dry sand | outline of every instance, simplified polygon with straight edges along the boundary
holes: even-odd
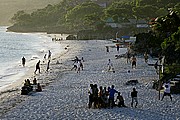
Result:
[[[173,120],[180,119],[179,109],[180,105],[180,95],[173,95],[173,101],[172,103],[168,97],[165,97],[163,102],[158,100],[158,92],[152,88],[152,80],[157,79],[158,77],[153,67],[148,66],[144,61],[143,57],[138,55],[137,69],[131,69],[131,65],[126,63],[126,59],[123,58],[119,59],[114,59],[117,52],[115,48],[110,48],[110,53],[106,53],[105,45],[112,43],[109,41],[96,40],[86,41],[71,41],[65,40],[60,42],[68,49],[59,55],[52,58],[52,63],[50,66],[50,71],[48,72],[42,71],[42,73],[36,75],[37,79],[43,86],[43,92],[39,92],[26,96],[20,94],[20,89],[15,88],[1,95],[0,112],[0,119],[9,120],[33,120],[51,120],[74,119],[101,119],[138,120]],[[87,109],[88,97],[88,89],[90,83],[97,84],[99,88],[99,86],[107,86],[115,85],[115,89],[121,92],[125,99],[125,104],[129,107],[127,108],[99,109]],[[72,60],[75,56],[84,57],[84,70],[79,73],[81,74],[76,73],[76,71],[71,71],[73,64]],[[136,87],[138,91],[138,99],[139,101],[138,108],[130,108],[131,99],[129,94],[133,87]],[[115,69],[115,73],[111,72],[107,72],[107,65],[108,59],[111,59],[113,63]],[[131,79],[137,79],[140,83],[134,86],[130,85],[125,85],[126,82]],[[126,52],[126,49],[120,49],[120,53],[122,54]],[[151,59],[150,58],[149,62],[154,64],[155,60]],[[44,67],[43,69],[45,70],[45,65],[41,65]],[[59,64],[55,63],[59,60]],[[130,69],[130,73],[126,72]]]

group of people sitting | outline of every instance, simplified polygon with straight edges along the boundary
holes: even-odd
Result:
[[[36,79],[35,77],[32,84],[29,79],[25,79],[25,81],[24,85],[21,89],[21,95],[27,95],[31,92],[33,91],[40,92],[42,91],[42,88],[39,82],[38,84]]]
[[[113,84],[110,88],[109,86],[106,90],[106,87],[103,88],[101,85],[98,90],[97,84],[90,84],[90,88],[88,92],[89,94],[89,100],[88,107],[90,108],[94,107],[95,108],[113,108],[115,106],[122,107],[126,107],[124,103],[124,99],[120,92],[118,92],[118,91],[114,89],[114,85]],[[116,99],[114,101],[114,97],[115,93],[118,93],[118,95]],[[117,102],[117,104],[114,103]]]

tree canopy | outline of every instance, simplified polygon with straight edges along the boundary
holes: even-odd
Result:
[[[84,3],[83,3],[74,7],[74,8],[67,12],[66,16],[65,19],[66,17],[66,22],[71,25],[72,28],[77,29],[88,29],[88,28],[90,24],[85,24],[88,23],[88,20],[94,20],[92,19],[96,20],[100,20],[96,18],[100,17],[102,14],[102,10],[104,9],[98,5],[92,2],[86,2]],[[90,19],[87,19],[88,18]]]
[[[65,30],[73,31],[77,31],[85,29],[97,29],[97,25],[104,25],[103,21],[105,22],[107,18],[111,18],[116,22],[120,23],[125,22],[127,22],[127,19],[132,18],[141,19],[145,19],[148,21],[153,18],[160,16],[166,15],[168,12],[168,8],[171,8],[177,11],[180,11],[179,9],[180,3],[175,0],[171,0],[171,4],[165,0],[131,0],[125,1],[127,0],[106,0],[96,1],[92,2],[91,0],[62,0],[59,4],[55,5],[48,5],[44,8],[43,9],[39,9],[29,14],[30,13],[25,13],[24,11],[20,11],[15,14],[12,19],[12,21],[17,27],[17,25],[21,27],[30,27],[36,29],[37,27],[41,29],[46,29],[54,27],[58,27],[65,28]],[[108,3],[108,6],[104,8],[99,3]]]

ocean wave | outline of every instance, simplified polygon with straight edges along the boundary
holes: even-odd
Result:
[[[5,78],[18,74],[16,73],[9,73],[11,74],[1,75],[0,76],[0,80]]]

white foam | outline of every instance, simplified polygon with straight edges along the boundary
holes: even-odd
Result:
[[[9,57],[7,61],[2,61],[1,65],[0,76],[0,90],[1,90],[15,82],[25,75],[31,66],[32,67],[36,65],[36,64],[39,60],[43,60],[45,52],[48,56],[48,50],[51,50],[52,54],[53,55],[54,55],[61,52],[63,50],[62,46],[58,43],[54,42],[52,42],[51,38],[44,34],[40,33],[7,33],[9,35],[13,36],[13,35],[17,37],[13,38],[13,39],[17,40],[17,44],[18,44],[22,45],[19,47],[18,48],[20,49],[14,49],[19,51],[16,52],[15,50],[15,58],[12,56],[6,56]],[[24,55],[26,59],[26,64],[24,68],[21,63],[21,59]],[[27,45],[30,45],[26,47],[23,48],[23,46],[23,42],[26,42],[25,46]],[[29,46],[32,47],[31,49],[27,48],[29,47]],[[21,40],[18,39],[22,38],[24,38]],[[24,40],[23,39],[26,39],[26,41],[22,41]],[[24,52],[27,50],[28,53]],[[21,48],[22,46],[23,50],[21,50]],[[2,33],[5,34],[7,34],[6,33]],[[12,43],[7,43],[10,44]]]

